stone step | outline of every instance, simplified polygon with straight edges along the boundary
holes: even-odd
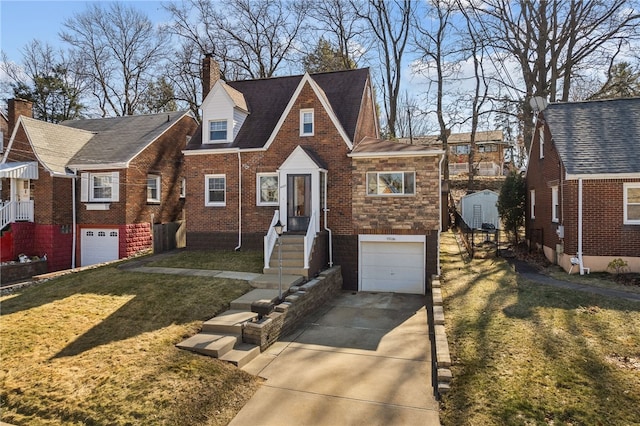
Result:
[[[207,333],[228,333],[241,335],[242,331],[242,326],[243,324],[256,318],[257,314],[250,312],[239,310],[228,310],[213,318],[204,322],[202,328],[202,332]]]
[[[188,350],[210,356],[218,358],[233,349],[234,346],[238,343],[240,336],[236,334],[221,334],[199,333],[181,342],[176,345],[178,348]]]
[[[291,275],[308,277],[308,269],[292,267],[284,267],[283,265],[282,272],[283,276],[286,275]],[[270,268],[266,268],[262,271],[264,275],[279,275],[279,267],[272,267]]]
[[[243,367],[252,360],[257,357],[260,353],[260,347],[258,346],[245,343],[240,343],[231,350],[227,352],[222,356],[217,359],[229,362],[235,365],[239,368]]]
[[[267,300],[273,303],[275,303],[278,299],[279,294],[278,289],[255,289],[234,300],[230,304],[230,309],[235,310],[242,310],[251,311],[251,304],[256,301],[261,300]]]
[[[285,250],[284,246],[281,254],[282,259],[304,259],[304,253],[303,246],[298,247],[300,248],[296,247],[290,250]],[[273,250],[270,260],[272,264],[277,264],[278,260],[278,252],[277,248]]]
[[[265,272],[270,271],[249,282],[251,286],[257,289],[279,289],[280,283],[279,281],[278,268],[265,269]],[[304,282],[305,278],[299,274],[292,275],[285,272],[285,268],[283,268],[282,283],[282,289],[285,293],[291,286],[298,285]]]

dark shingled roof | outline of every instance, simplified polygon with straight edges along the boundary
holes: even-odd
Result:
[[[352,153],[356,155],[363,154],[370,154],[379,153],[404,155],[427,154],[433,154],[442,152],[440,149],[424,145],[420,145],[408,144],[396,141],[376,139],[371,137],[365,137],[358,145],[354,147]]]
[[[266,79],[235,81],[225,83],[243,94],[249,111],[248,115],[233,143],[210,145],[202,145],[202,130],[200,126],[188,145],[186,150],[205,149],[239,148],[244,149],[264,147],[268,139],[271,135],[291,98],[302,79],[303,75],[298,76],[278,77]],[[342,125],[349,138],[353,141],[360,107],[364,94],[365,87],[369,74],[368,68],[361,69],[314,74],[309,75],[324,92],[337,118]]]
[[[555,145],[568,174],[595,174],[640,173],[640,98],[628,98],[596,101],[550,104],[543,112],[543,118],[548,125]]]
[[[186,111],[171,112],[155,114],[94,119],[71,120],[60,123],[65,126],[96,133],[94,137],[75,154],[69,161],[68,165],[83,165],[117,163],[126,163],[132,159],[165,131],[172,126],[183,116],[189,113]]]

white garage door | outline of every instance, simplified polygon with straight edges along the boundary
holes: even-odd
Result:
[[[109,261],[116,260],[119,258],[119,246],[118,229],[83,229],[81,233],[81,265],[86,266]]]
[[[368,235],[359,237],[359,287],[360,291],[390,292],[420,294],[425,294],[425,241],[424,236],[377,236]]]

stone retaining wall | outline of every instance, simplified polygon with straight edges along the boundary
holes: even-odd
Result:
[[[342,276],[340,266],[336,266],[322,272],[315,278],[300,286],[294,286],[289,289],[289,293],[284,302],[276,306],[274,312],[255,322],[246,323],[243,332],[243,342],[259,346],[262,352],[281,337],[291,332],[299,325],[300,321],[339,293],[342,288]]]
[[[47,272],[47,260],[39,260],[37,261],[32,261],[24,263],[19,263],[3,264],[0,268],[0,283],[4,284],[16,282],[23,280],[30,280],[33,276],[42,274]]]

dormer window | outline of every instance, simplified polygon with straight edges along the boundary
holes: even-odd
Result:
[[[227,120],[213,120],[209,122],[209,142],[222,142],[227,141]]]
[[[313,136],[314,132],[314,109],[302,109],[300,112],[300,136]]]

